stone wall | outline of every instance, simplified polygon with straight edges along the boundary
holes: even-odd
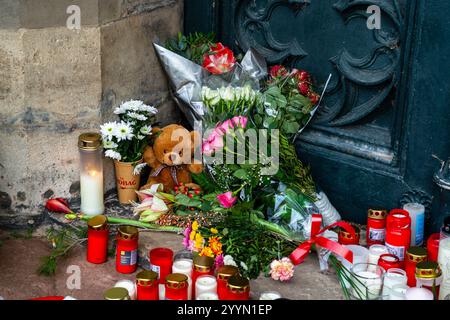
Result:
[[[0,0],[0,225],[17,226],[35,225],[40,221],[45,200],[52,196],[77,197],[79,193],[77,137],[81,132],[98,129],[100,123],[114,118],[112,111],[120,102],[131,98],[140,99],[155,105],[160,109],[159,119],[163,124],[178,120],[178,113],[169,98],[166,81],[151,45],[152,41],[164,41],[182,29],[183,0]],[[69,5],[78,5],[81,10],[81,30],[68,30],[66,23],[70,15],[65,12]],[[107,190],[114,188],[113,164],[105,159],[105,185]]]

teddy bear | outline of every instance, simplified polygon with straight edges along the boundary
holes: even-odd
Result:
[[[197,174],[203,172],[203,166],[200,160],[194,161],[194,150],[200,147],[201,143],[201,138],[199,133],[195,131],[190,132],[181,125],[172,124],[162,128],[153,128],[154,141],[152,146],[147,146],[144,151],[143,158],[144,162],[151,168],[151,172],[147,182],[140,190],[151,188],[150,187],[155,184],[162,184],[165,192],[173,191],[175,186],[182,184],[191,187],[197,186],[192,183],[191,173]]]

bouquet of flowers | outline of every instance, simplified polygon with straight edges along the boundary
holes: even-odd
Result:
[[[103,146],[105,150],[105,156],[117,160],[127,162],[135,162],[142,158],[143,151],[148,142],[152,132],[152,125],[154,122],[154,116],[158,111],[155,107],[144,104],[142,101],[135,100],[131,100],[123,103],[113,111],[119,117],[120,121],[110,122],[101,125],[101,133],[103,142]]]

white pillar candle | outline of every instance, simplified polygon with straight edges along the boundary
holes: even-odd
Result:
[[[273,300],[280,299],[282,295],[275,291],[268,291],[261,293],[259,300]]]
[[[376,265],[378,264],[378,261],[381,255],[384,254],[388,253],[386,246],[378,244],[375,244],[369,247],[368,263]],[[370,270],[368,271],[374,271],[374,269],[372,265],[369,265],[368,269]]]
[[[411,246],[422,246],[424,239],[424,226],[425,212],[425,208],[422,204],[416,203],[408,203],[403,206],[404,210],[408,211],[409,215],[411,219]]]
[[[127,289],[128,293],[129,291],[129,296],[131,300],[136,300],[136,285],[134,281],[128,280],[120,280],[113,286],[115,287],[119,287]]]
[[[80,188],[81,204],[80,211],[85,214],[90,215],[98,215],[104,213],[104,204],[103,173],[95,170],[91,170],[86,173],[80,175]]]
[[[434,300],[434,296],[432,292],[429,290],[424,288],[420,288],[414,287],[415,288],[411,288],[407,289],[405,294],[406,300]]]
[[[410,288],[406,285],[402,285],[398,284],[393,286],[392,287],[389,293],[389,300],[406,300],[406,295],[405,297],[406,291]]]
[[[192,279],[193,265],[193,261],[190,259],[179,259],[175,261],[174,262],[172,266],[172,273],[178,273],[185,274],[188,278],[188,300],[191,300],[192,290]]]
[[[383,287],[383,292],[382,294],[384,298],[388,297],[393,286],[398,285],[406,285],[407,283],[407,276],[405,271],[401,269],[395,268],[391,268],[386,272],[384,276]]]
[[[215,277],[210,275],[204,275],[197,278],[195,284],[195,290],[196,298],[203,293],[216,293],[217,295],[217,281]]]
[[[206,292],[197,296],[196,300],[219,300],[217,293],[207,292]]]

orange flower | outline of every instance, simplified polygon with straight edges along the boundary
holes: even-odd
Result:
[[[221,238],[219,237],[210,237],[208,243],[209,241],[209,245],[212,251],[215,255],[219,255],[222,254],[222,244],[220,241]]]
[[[209,246],[205,247],[204,247],[199,254],[201,256],[215,257],[214,256],[214,254],[212,250]]]

